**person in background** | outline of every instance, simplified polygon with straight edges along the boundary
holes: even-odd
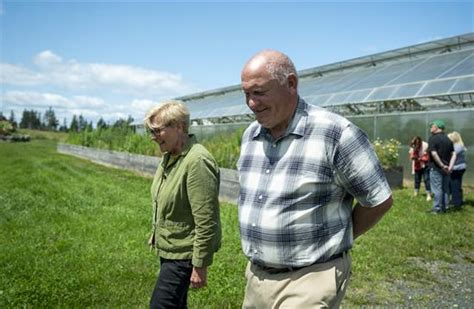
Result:
[[[247,284],[242,308],[298,308],[339,307],[346,290],[351,272],[351,260],[349,252],[355,239],[373,227],[393,205],[391,191],[381,166],[365,132],[343,117],[324,109],[307,104],[298,94],[298,74],[292,62],[284,53],[273,50],[263,50],[252,57],[245,65],[241,74],[242,87],[248,106],[256,116],[256,121],[249,125],[242,137],[241,150],[238,165],[240,187],[238,210],[242,248],[249,261],[246,270]],[[353,207],[354,197],[359,202]]]
[[[153,215],[153,227],[149,242],[150,247],[157,249],[160,260],[160,272],[150,302],[150,308],[187,308],[187,296],[189,287],[200,288],[206,286],[208,268],[213,260],[213,255],[221,246],[221,228],[218,197],[220,176],[218,165],[212,156],[202,145],[198,144],[194,135],[188,134],[189,122],[189,112],[181,101],[166,101],[149,112],[145,119],[145,127],[151,135],[152,140],[157,143],[164,155],[155,175],[151,188]]]
[[[462,178],[465,171],[466,171],[467,165],[465,153],[467,149],[466,148],[461,136],[458,132],[454,131],[448,134],[449,139],[453,142],[454,146],[454,150],[456,154],[456,160],[453,167],[451,175],[450,187],[451,199],[451,203],[456,209],[460,209],[463,203],[463,199]]]
[[[424,179],[425,190],[427,195],[426,198],[427,201],[431,201],[431,194],[428,163],[429,162],[428,145],[425,141],[422,141],[421,137],[415,135],[412,139],[410,143],[409,155],[412,163],[412,175],[414,175],[414,197],[418,196],[420,188],[421,182]]]
[[[430,212],[434,214],[444,213],[446,211],[448,204],[449,192],[450,174],[453,168],[456,158],[452,141],[444,134],[445,125],[443,120],[438,119],[431,122],[430,125],[430,130],[432,134],[428,142],[429,146],[428,150],[430,155],[430,181],[431,189],[434,195],[432,211]]]

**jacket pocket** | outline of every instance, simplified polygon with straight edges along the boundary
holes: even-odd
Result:
[[[190,250],[192,251],[194,239],[194,228],[188,224],[183,222],[163,221],[158,227],[157,244],[159,249],[172,252],[182,252]]]

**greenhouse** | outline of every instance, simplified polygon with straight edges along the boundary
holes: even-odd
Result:
[[[408,144],[412,136],[418,135],[426,140],[430,137],[429,124],[431,120],[442,118],[446,124],[446,133],[457,131],[461,134],[468,149],[468,162],[474,162],[474,125],[472,121],[474,117],[474,32],[463,35],[437,40],[362,57],[299,71],[299,93],[308,103],[326,108],[345,116],[367,132],[371,140],[380,139],[385,140],[393,138],[401,142],[399,163],[404,166],[404,178],[411,179],[408,155]],[[184,101],[189,108],[193,125],[190,130],[202,138],[216,133],[233,131],[250,123],[254,118],[252,113],[245,103],[244,96],[239,84],[227,87],[176,98]],[[468,168],[464,177],[466,185],[474,185],[474,175],[473,168]]]

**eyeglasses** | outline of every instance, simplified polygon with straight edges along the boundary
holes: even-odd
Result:
[[[147,131],[150,135],[154,135],[156,136],[160,135],[160,133],[168,126],[160,126],[162,127],[155,128],[151,128],[147,129]]]

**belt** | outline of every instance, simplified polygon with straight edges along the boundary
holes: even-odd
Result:
[[[254,265],[258,267],[259,269],[272,274],[290,272],[297,271],[304,268],[317,264],[325,263],[336,259],[341,258],[346,254],[347,254],[347,250],[343,252],[339,253],[332,256],[326,260],[324,261],[317,261],[311,264],[303,266],[293,267],[285,267],[279,268],[269,267],[257,264],[258,263],[251,263]]]

